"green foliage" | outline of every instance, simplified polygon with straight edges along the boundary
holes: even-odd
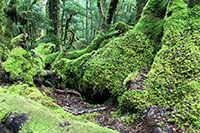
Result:
[[[15,81],[17,80],[21,80],[25,82],[26,83],[33,84],[33,78],[36,74],[36,70],[33,63],[32,58],[30,53],[20,47],[16,47],[9,53],[8,58],[4,63],[3,61],[3,67],[5,70],[5,71],[10,73],[10,79]]]
[[[21,34],[15,37],[11,40],[11,49],[16,47],[20,46],[20,44],[23,40],[24,34]]]

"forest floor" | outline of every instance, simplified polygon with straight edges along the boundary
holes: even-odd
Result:
[[[119,113],[118,112],[118,106],[110,103],[104,104],[94,104],[90,103],[83,98],[80,93],[77,92],[72,90],[65,91],[54,88],[50,88],[43,85],[42,86],[37,88],[41,91],[41,93],[45,94],[50,97],[60,106],[66,111],[72,114],[73,115],[79,116],[94,123],[99,125],[100,126],[107,127],[114,130],[124,133],[161,133],[165,132],[170,133],[180,133],[184,132],[184,129],[177,128],[174,124],[169,122],[167,119],[170,114],[170,112],[175,112],[175,110],[168,108],[159,107],[154,105],[152,105],[148,108],[145,110],[141,111],[139,115],[138,116],[134,116],[128,113],[123,114]],[[140,71],[140,72],[137,76],[137,80],[134,82],[129,84],[128,89],[129,90],[135,89],[142,90],[143,88],[142,82],[144,81],[146,77],[145,75],[148,73],[149,69],[147,69]],[[1,84],[3,87],[3,83],[8,83],[8,82],[5,77],[3,82],[3,79]]]
[[[176,128],[178,127],[173,124],[173,122],[170,123],[167,119],[169,116],[171,112],[175,112],[176,111],[170,108],[165,108],[153,105],[152,105],[148,108],[145,110],[141,111],[139,115],[138,116],[134,116],[128,113],[124,114],[122,114],[118,113],[118,106],[114,105],[110,103],[104,104],[92,104],[83,99],[80,93],[77,92],[72,90],[66,91],[60,90],[53,88],[49,91],[48,87],[43,86],[39,88],[41,92],[54,99],[54,101],[66,111],[74,115],[76,115],[80,116],[84,119],[86,119],[99,125],[100,126],[107,127],[114,130],[124,133],[161,133],[165,132],[170,133],[180,133],[184,132],[184,129]],[[142,82],[146,79],[146,75],[150,69],[146,69],[141,71],[140,72],[137,76],[138,77],[136,82],[132,83],[129,84],[128,89],[129,90],[135,89],[142,90],[143,88]]]
[[[117,113],[118,107],[118,106],[110,104],[91,104],[87,102],[84,101],[80,96],[75,93],[67,94],[52,93],[46,92],[47,95],[55,100],[56,103],[60,106],[66,111],[74,115],[82,116],[82,118],[86,119],[99,125],[100,126],[107,127],[111,129],[116,130],[123,133],[161,133],[165,132],[170,133],[180,133],[184,132],[184,129],[177,128],[174,124],[167,121],[168,113],[169,112],[173,111],[171,108],[167,108],[167,109],[160,107],[152,105],[151,107],[141,113],[141,115],[135,117],[135,121],[131,123],[131,122],[127,120],[128,116],[128,114],[121,115]],[[40,89],[41,93],[45,93],[46,86],[42,86]]]

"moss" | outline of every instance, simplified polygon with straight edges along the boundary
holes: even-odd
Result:
[[[46,69],[44,68],[48,65],[46,64],[50,64],[53,63],[55,59],[59,53],[58,52],[54,53],[56,50],[56,45],[52,43],[42,43],[38,44],[38,46],[33,50],[31,51],[34,53],[34,57],[33,59],[35,64],[36,64],[40,67],[41,71],[43,69]]]
[[[3,67],[5,70],[5,71],[10,73],[10,79],[15,81],[17,80],[21,80],[26,83],[33,84],[33,78],[36,74],[36,70],[33,63],[31,55],[25,50],[20,47],[16,47],[9,53],[8,58],[4,63],[3,61]]]
[[[105,46],[102,46],[96,51],[87,58],[79,57],[83,59],[73,64],[68,62],[75,62],[72,60],[68,60],[72,58],[71,54],[72,55],[76,55],[72,57],[74,58],[80,56],[86,52],[77,51],[66,53],[65,59],[64,59],[55,66],[63,77],[71,77],[70,81],[65,78],[63,79],[63,83],[73,88],[78,88],[81,92],[86,94],[91,97],[99,94],[103,96],[105,94],[109,93],[116,97],[121,95],[127,90],[123,85],[124,79],[131,73],[133,73],[138,70],[142,67],[150,66],[152,62],[155,55],[154,54],[160,42],[160,37],[162,34],[161,28],[163,23],[162,16],[164,14],[160,14],[160,11],[165,11],[168,4],[164,1],[160,2],[154,0],[150,0],[153,2],[148,2],[143,14],[145,15],[139,22],[134,29],[130,30],[125,34],[116,38],[111,39],[108,43],[103,42]],[[85,50],[88,52],[97,48],[96,46],[100,44],[103,41],[99,38],[105,39],[100,35],[87,47],[91,50]],[[159,6],[158,10],[152,10],[151,4]],[[161,29],[156,31],[152,31],[152,27],[155,29]],[[146,25],[152,25],[151,27],[146,27]],[[61,70],[62,67],[62,70],[64,65],[65,71]],[[120,23],[117,28],[121,28]],[[88,47],[92,47],[91,49]],[[127,30],[127,28],[124,29]]]
[[[16,47],[20,46],[20,44],[23,40],[24,34],[21,34],[15,37],[11,40],[11,49]]]
[[[125,112],[136,113],[139,111],[144,109],[149,106],[146,101],[147,101],[148,96],[148,92],[146,91],[142,91],[134,90],[132,91],[126,91],[122,96],[118,98],[120,110],[121,112]]]
[[[62,86],[65,88],[66,87],[65,84],[70,85],[76,88],[78,84],[73,84],[76,82],[80,80],[81,80],[83,71],[82,67],[87,60],[87,59],[91,57],[92,53],[87,53],[89,54],[84,54],[84,55],[76,59],[72,60],[67,59],[63,58],[59,61],[57,63],[55,66],[56,70],[58,71],[58,75],[60,75],[61,76],[63,81],[64,81]]]
[[[188,9],[187,5],[181,0],[175,0],[170,3],[165,20],[164,27],[164,35],[162,41],[162,48],[155,57],[154,62],[148,75],[147,84],[151,103],[167,107],[172,106],[176,111],[177,118],[169,118],[180,126],[190,126],[193,128],[199,128],[199,107],[199,91],[200,61],[199,44],[197,43],[200,39],[198,34],[200,31],[196,26],[199,26],[199,21],[200,17],[196,14],[200,9],[200,4],[195,5],[192,9]]]
[[[76,117],[71,115],[63,110],[62,109],[62,108],[57,105],[57,110],[53,110],[44,106],[41,104],[32,100],[20,96],[16,94],[16,90],[14,95],[14,93],[11,93],[15,90],[11,87],[9,91],[2,88],[0,88],[0,102],[1,100],[0,107],[0,120],[4,118],[5,116],[11,112],[18,114],[25,114],[28,118],[23,127],[19,132],[21,133],[34,132],[44,132],[42,133],[55,132],[59,133],[68,132],[74,132],[72,133],[79,132],[84,132],[82,133],[91,132],[98,133],[98,132],[102,133],[109,132],[115,132],[115,131],[100,127],[99,126],[82,119],[80,117]],[[65,123],[70,123],[64,127],[59,126],[60,124],[64,124]],[[27,92],[32,93],[34,93],[29,90],[36,90],[34,89],[28,88]],[[19,91],[20,86],[16,86],[17,90]],[[24,92],[24,95],[26,95],[26,92]]]

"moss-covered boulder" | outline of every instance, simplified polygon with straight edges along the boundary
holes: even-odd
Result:
[[[22,48],[20,47],[16,47],[9,53],[8,58],[4,63],[3,61],[3,67],[6,72],[10,73],[10,80],[11,80],[15,81],[20,80],[26,83],[33,84],[33,78],[36,74],[35,64],[34,66],[31,54]]]
[[[82,132],[84,133],[89,132],[100,133],[115,132],[115,131],[100,127],[99,126],[82,119],[83,118],[73,116],[70,114],[66,112],[60,107],[54,103],[53,103],[51,99],[46,97],[45,95],[41,94],[37,88],[31,87],[27,85],[14,85],[10,87],[0,88],[0,122],[5,120],[5,116],[6,118],[11,112],[15,114],[25,114],[27,118],[22,128],[19,132],[21,133],[34,132],[46,133],[53,132],[59,133],[68,132],[78,133]]]
[[[136,113],[140,111],[145,109],[149,106],[147,101],[148,99],[148,91],[131,90],[130,91],[126,91],[122,96],[118,98],[120,110],[122,112]]]

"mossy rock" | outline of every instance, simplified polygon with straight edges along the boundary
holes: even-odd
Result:
[[[147,102],[148,96],[148,91],[131,90],[130,91],[126,91],[122,96],[118,98],[120,110],[122,112],[136,113],[147,108],[149,106]]]
[[[74,116],[66,112],[60,107],[48,99],[37,90],[37,88],[31,88],[26,85],[16,85],[16,87],[13,85],[12,87],[0,88],[0,121],[4,119],[7,115],[11,113],[11,112],[17,114],[25,114],[27,118],[26,122],[23,126],[22,130],[18,131],[21,133],[34,132],[47,133],[51,132],[56,133],[70,132],[77,133],[84,132],[82,133],[91,132],[98,133],[117,132],[106,128],[100,127],[99,126],[82,119],[82,118]],[[65,126],[59,126],[65,123],[69,123]],[[40,103],[41,99],[48,102],[42,102],[42,104]],[[45,103],[50,103],[48,104],[43,104]],[[26,97],[21,97],[24,96]]]
[[[33,78],[36,74],[36,69],[34,64],[33,63],[32,57],[31,54],[22,48],[20,47],[16,47],[9,53],[8,58],[4,63],[3,61],[3,67],[6,72],[10,73],[10,79],[14,81],[20,80],[26,83],[33,84]]]

